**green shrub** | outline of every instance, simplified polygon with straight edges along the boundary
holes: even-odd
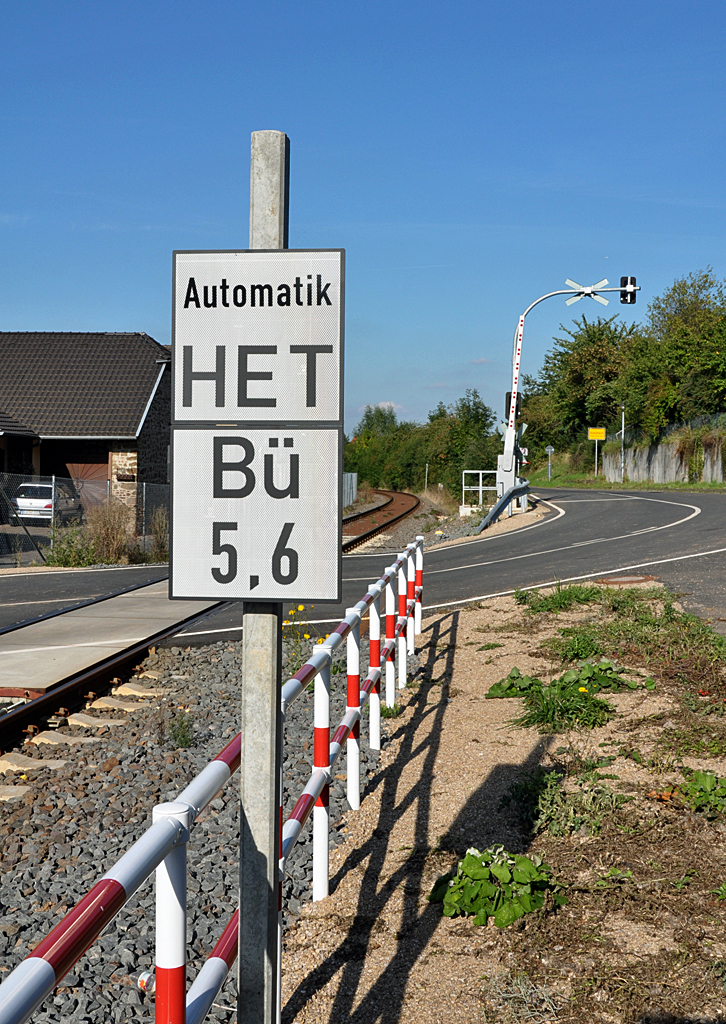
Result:
[[[456,870],[438,879],[428,898],[432,902],[443,902],[443,916],[474,916],[474,925],[485,925],[492,916],[496,925],[502,929],[526,914],[543,907],[549,894],[557,907],[568,902],[560,891],[562,887],[551,879],[551,869],[536,856],[511,855],[501,846],[494,846],[482,851],[470,848]]]
[[[52,534],[53,542],[53,549],[46,554],[46,564],[61,567],[77,567],[93,565],[99,561],[93,541],[84,528],[74,524],[66,527],[54,526]]]

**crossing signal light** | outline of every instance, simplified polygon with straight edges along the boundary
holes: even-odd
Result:
[[[620,286],[621,290],[620,295],[620,302],[623,304],[635,304],[637,293],[635,289],[636,283],[636,277],[624,277],[626,276],[620,278]]]
[[[510,412],[512,393],[507,391],[505,401],[505,418],[508,419]],[[521,393],[517,391],[516,401],[515,418],[518,419],[521,415]]]

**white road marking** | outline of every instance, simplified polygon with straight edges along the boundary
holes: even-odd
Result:
[[[541,589],[559,583],[565,583],[610,576],[617,573],[712,555],[726,553],[726,548],[721,548],[684,555],[612,568],[607,570],[588,573],[582,575],[564,578],[548,583],[525,586],[516,589],[523,591]],[[508,590],[455,601],[424,606],[424,611],[445,607],[466,604],[479,600],[484,600],[513,594],[515,590]]]

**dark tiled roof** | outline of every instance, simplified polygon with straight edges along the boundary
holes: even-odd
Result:
[[[6,414],[0,409],[0,433],[5,433],[24,436],[35,436],[33,431]]]
[[[135,435],[161,369],[158,361],[170,359],[170,349],[159,344],[146,334],[39,332],[0,332],[0,407],[6,415],[29,427],[40,437],[131,437]]]

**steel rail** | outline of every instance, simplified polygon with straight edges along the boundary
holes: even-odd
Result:
[[[389,506],[393,501],[393,497],[388,496],[386,500],[373,508],[346,516],[344,516],[342,521],[344,526],[381,511]],[[390,494],[387,492],[375,489],[373,493],[380,494]]]
[[[395,492],[390,491],[381,493],[390,493],[392,502],[396,496],[404,497],[413,499],[413,504],[409,508],[390,518],[384,523],[373,528],[343,542],[342,549],[344,553],[352,550],[356,547],[380,533],[388,529],[393,525],[397,523],[416,510],[420,504],[420,499],[413,495],[406,492]],[[375,515],[377,510],[367,513],[367,515]]]
[[[56,713],[62,702],[75,698],[87,687],[108,685],[114,675],[126,668],[150,648],[176,635],[184,628],[205,619],[215,612],[235,602],[224,601],[216,603],[209,608],[177,621],[172,625],[75,674],[61,680],[45,694],[13,708],[5,714],[0,716],[0,741],[6,742],[7,735],[15,735],[26,726]]]

